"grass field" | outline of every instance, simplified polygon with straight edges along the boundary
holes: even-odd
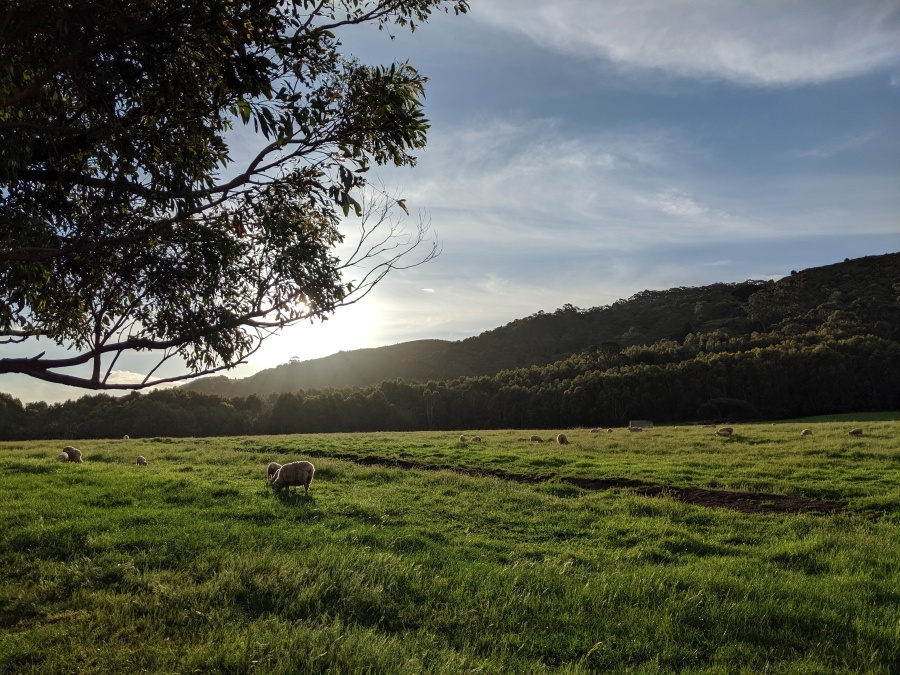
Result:
[[[461,432],[482,435],[482,443],[461,443],[456,432],[0,443],[0,673],[591,673],[899,673],[900,662],[900,420],[866,417],[863,437],[848,437],[853,418],[737,426],[731,439],[698,427],[660,427],[640,433],[566,430],[570,445],[528,443],[532,432],[551,439],[559,430]],[[310,459],[317,467],[310,493],[273,492],[264,485],[266,463]],[[759,513],[701,506],[679,500],[685,488],[759,494]],[[839,513],[782,511],[774,495],[840,502]],[[82,449],[85,464],[61,464],[54,459],[67,443]],[[134,465],[139,453],[150,461],[146,469]],[[640,486],[662,487],[649,497]]]

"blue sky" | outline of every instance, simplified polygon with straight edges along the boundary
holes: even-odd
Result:
[[[463,339],[541,310],[551,311],[567,303],[583,307],[602,306],[642,290],[780,277],[795,269],[835,263],[845,258],[900,251],[900,3],[896,0],[555,0],[472,0],[468,16],[438,16],[412,34],[397,29],[393,41],[383,32],[355,29],[342,36],[346,50],[368,63],[407,59],[429,78],[425,111],[433,126],[415,169],[377,171],[380,181],[401,192],[413,214],[424,213],[443,244],[443,254],[429,264],[389,275],[363,302],[340,311],[326,323],[289,328],[229,376],[242,377],[287,361],[423,338]],[[25,401],[74,399],[85,392],[4,375],[0,387]]]

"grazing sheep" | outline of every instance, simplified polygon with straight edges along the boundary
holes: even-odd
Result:
[[[813,435],[813,434],[812,430],[808,429],[804,429],[803,431],[802,429],[801,435],[804,436]]]
[[[459,436],[459,441],[460,443],[464,443],[468,441],[467,440],[466,436],[462,435]]]
[[[267,471],[267,479],[270,483],[274,476],[281,467],[282,465],[278,463],[273,461],[268,464]]]
[[[149,465],[145,457],[141,456],[138,456],[136,462],[137,466],[141,467],[145,467]]]
[[[69,461],[69,457],[67,453],[63,452],[58,455],[57,460],[61,462],[65,462]]]
[[[642,432],[644,428],[637,426],[629,426],[628,429],[631,432]]]
[[[607,431],[607,433],[613,433],[613,429],[612,428],[608,428]]]
[[[569,441],[566,435],[562,433],[559,433],[556,439],[558,444],[562,445],[565,444],[569,444]]]
[[[313,464],[307,461],[295,461],[284,465],[279,468],[274,476],[270,481],[270,485],[277,490],[286,487],[304,486],[305,494],[308,494],[309,488],[314,476],[315,470]]]
[[[477,443],[483,442],[480,436],[474,436],[470,439],[470,442]]]
[[[718,429],[715,433],[719,436],[726,437],[730,437],[733,433],[733,428],[729,427],[725,427]]]
[[[600,433],[602,430],[599,428],[592,428],[590,431],[590,433]]]
[[[82,454],[80,450],[71,446],[65,446],[62,451],[64,453],[68,456],[68,461],[79,463],[83,463]]]
[[[130,438],[131,437],[127,434],[126,433],[123,437],[124,440],[129,440]]]
[[[848,432],[850,436],[851,435],[859,436],[863,435],[863,430],[860,428],[854,428]]]
[[[543,439],[540,436],[536,435],[532,435],[530,438],[530,442],[534,442],[543,443]]]

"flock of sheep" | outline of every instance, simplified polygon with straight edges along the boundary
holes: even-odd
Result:
[[[315,466],[310,461],[294,461],[282,465],[273,461],[267,465],[267,484],[273,488],[276,492],[284,488],[304,487],[304,494],[308,495],[310,486],[315,473]],[[83,457],[80,450],[71,446],[65,446],[57,457],[58,462],[66,462],[83,463]],[[733,427],[721,427],[716,430],[715,435],[723,437],[730,437],[734,432]],[[479,435],[468,438],[461,434],[459,438],[459,443],[479,443],[483,440]],[[556,436],[556,442],[562,446],[570,443],[565,433],[561,433]],[[139,455],[136,460],[137,467],[148,467],[147,458]],[[529,441],[533,443],[544,443],[543,437],[537,435],[531,435]],[[862,436],[864,431],[860,428],[853,428],[848,433],[853,436]],[[803,429],[800,435],[805,436],[814,434],[811,429]],[[629,426],[628,431],[642,431],[642,428]],[[598,433],[604,430],[598,427],[590,430],[591,433]],[[704,428],[715,428],[715,425],[704,425]],[[613,429],[606,429],[607,433],[612,433]],[[125,439],[129,438],[126,434]]]
[[[295,461],[282,465],[272,461],[267,468],[267,483],[276,491],[288,487],[296,488],[302,486],[305,494],[309,494],[309,488],[315,473],[314,465],[307,461]],[[67,445],[57,457],[58,462],[66,462],[83,463],[83,456],[81,450]],[[148,460],[143,456],[139,455],[136,460],[137,467],[148,467]],[[480,441],[480,438],[476,437],[472,441]],[[130,439],[127,434],[123,439]]]

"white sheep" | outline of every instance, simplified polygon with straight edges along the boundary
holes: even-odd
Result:
[[[473,436],[470,440],[470,442],[474,443],[478,443],[482,442],[482,438],[479,436]]]
[[[848,432],[850,436],[851,435],[859,436],[863,435],[863,431],[862,428],[854,428]]]
[[[464,443],[468,441],[467,440],[466,436],[462,435],[459,436],[459,441],[460,443]]]
[[[315,470],[313,464],[307,461],[294,461],[286,464],[280,467],[274,476],[270,481],[270,485],[277,490],[287,487],[303,486],[306,495],[308,494],[309,488],[314,476]]]
[[[590,429],[590,433],[599,433],[603,430],[601,428],[597,427]]]
[[[607,431],[607,433],[613,433],[613,429],[612,428],[608,428]]]
[[[808,429],[805,429],[801,431],[801,435],[804,436],[813,435],[813,434],[812,430]]]
[[[726,437],[730,437],[733,433],[733,428],[729,427],[725,427],[718,429],[715,433],[719,436]]]
[[[126,433],[123,437],[124,440],[129,440],[130,438],[131,437],[127,434]]]
[[[57,460],[61,462],[65,462],[69,461],[69,457],[67,453],[63,452],[58,455]]]
[[[282,465],[278,463],[273,461],[268,464],[267,471],[267,479],[270,483],[274,476],[281,467]]]
[[[148,463],[145,457],[141,456],[138,456],[136,462],[137,466],[144,467],[148,466]]]
[[[564,433],[559,433],[556,439],[558,444],[562,445],[565,444],[569,444],[569,441],[567,437]]]
[[[530,438],[530,442],[532,442],[543,443],[543,439],[540,436],[536,435],[532,435]]]
[[[83,463],[82,454],[80,450],[71,446],[65,446],[62,451],[64,453],[68,456],[68,461],[79,463]]]

